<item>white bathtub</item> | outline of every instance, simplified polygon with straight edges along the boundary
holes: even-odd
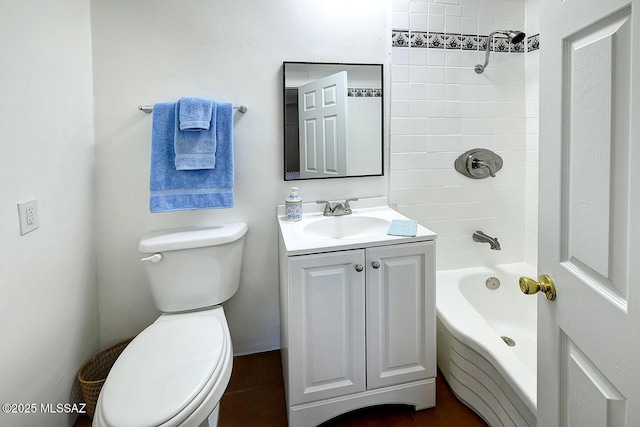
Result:
[[[537,277],[535,268],[527,264],[519,263],[487,267],[440,271],[436,275],[436,288],[438,365],[454,393],[493,427],[502,426],[536,426],[536,384],[537,297],[524,295],[519,289],[518,278],[523,275]],[[497,277],[501,285],[492,291],[485,285],[488,277]],[[502,336],[515,340],[515,346],[508,346]]]

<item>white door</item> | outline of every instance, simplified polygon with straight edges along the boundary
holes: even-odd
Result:
[[[341,176],[346,176],[347,112],[347,71],[343,71],[298,87],[299,131],[300,157],[300,178],[315,178]]]
[[[435,265],[434,242],[370,248],[366,252],[366,270],[367,366],[367,390],[436,377],[435,326]]]
[[[291,279],[289,303],[290,316],[289,354],[294,355],[289,361],[290,406],[358,392],[365,391],[365,292],[364,249],[332,253],[290,257],[289,264]]]
[[[538,315],[538,427],[568,426],[640,426],[640,167],[640,0],[541,0],[540,88],[539,273],[551,276],[557,288],[557,300],[549,301],[539,294]]]

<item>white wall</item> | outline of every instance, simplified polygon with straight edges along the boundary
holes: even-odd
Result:
[[[484,53],[457,49],[440,49],[412,47],[392,47],[392,76],[390,201],[402,212],[438,233],[437,266],[440,270],[525,260],[525,200],[527,153],[525,79],[525,53],[492,53],[488,68],[478,76],[473,67],[484,60]],[[525,7],[522,1],[492,0],[479,2],[475,0],[422,1],[394,0],[392,28],[400,30],[486,35],[497,29],[524,29]],[[465,151],[478,147],[491,149],[504,158],[504,166],[495,179],[473,180],[454,171],[454,160]],[[502,251],[491,251],[488,244],[473,243],[471,236],[475,230],[481,230],[492,236],[498,237],[502,247]]]
[[[282,61],[355,62],[388,63],[390,52],[390,3],[385,0],[320,1],[312,0],[253,0],[249,1],[195,0],[186,3],[166,0],[93,0],[92,8],[98,211],[98,260],[102,343],[106,345],[139,332],[157,317],[136,248],[139,237],[148,231],[175,227],[245,221],[249,225],[239,292],[225,306],[236,354],[279,348],[279,328],[276,205],[283,202],[291,185],[299,186],[302,197],[307,200],[386,195],[388,191],[387,177],[294,182],[283,182]],[[184,95],[201,96],[247,105],[249,111],[243,115],[236,112],[234,131],[236,178],[236,203],[233,209],[150,214],[148,208],[151,117],[136,110],[138,105],[175,100]]]
[[[40,413],[40,403],[68,403],[72,398],[73,386],[78,369],[98,348],[98,315],[95,250],[93,170],[93,134],[90,13],[88,3],[81,0],[3,2],[0,14],[0,137],[2,152],[0,159],[0,333],[2,339],[0,361],[0,403],[36,403],[38,413],[31,415],[0,414],[0,426],[68,426],[77,415],[53,415]],[[16,203],[32,198],[38,199],[40,228],[20,237]]]

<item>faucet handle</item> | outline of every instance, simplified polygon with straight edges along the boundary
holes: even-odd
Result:
[[[358,198],[349,198],[345,200],[344,204],[345,210],[351,210],[351,208],[349,204],[349,202],[354,201],[358,201]]]
[[[318,204],[322,204],[324,203],[325,205],[323,214],[326,216],[327,214],[331,212],[331,205],[329,201],[321,200],[317,200],[316,203]]]

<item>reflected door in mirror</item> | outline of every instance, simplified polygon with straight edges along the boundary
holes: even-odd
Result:
[[[382,175],[383,107],[382,64],[338,64],[285,62],[283,69],[284,76],[285,180],[358,176],[371,176]]]

